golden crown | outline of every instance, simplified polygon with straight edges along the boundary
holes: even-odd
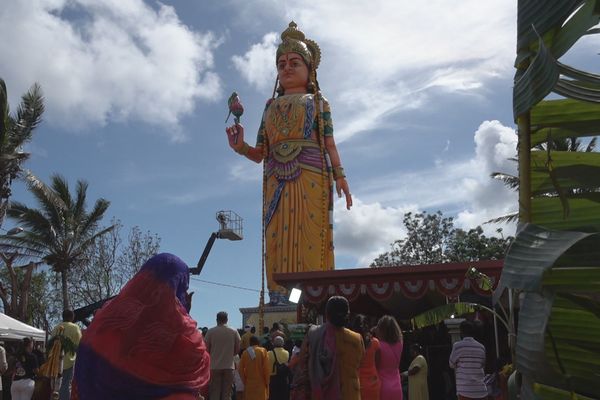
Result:
[[[321,51],[318,45],[315,41],[306,38],[304,33],[297,28],[297,24],[293,21],[289,23],[288,28],[282,32],[281,37],[282,41],[278,47],[276,57],[276,63],[281,55],[291,52],[299,54],[310,67],[315,70],[318,68],[321,57]]]

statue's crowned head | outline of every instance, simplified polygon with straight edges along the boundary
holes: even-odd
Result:
[[[304,33],[298,29],[296,23],[293,21],[289,23],[288,28],[282,32],[281,37],[282,42],[278,45],[275,62],[277,64],[281,56],[290,53],[295,53],[301,56],[308,68],[309,72],[308,92],[312,92],[318,91],[318,84],[316,81],[316,70],[319,65],[321,57],[321,51],[318,45],[315,41],[306,38]],[[280,89],[277,90],[281,93]]]
[[[282,32],[281,37],[282,41],[277,48],[276,61],[284,54],[292,52],[301,55],[307,65],[311,69],[317,70],[320,60],[321,52],[319,47],[316,42],[306,38],[304,33],[297,28],[297,24],[292,21],[286,30]]]

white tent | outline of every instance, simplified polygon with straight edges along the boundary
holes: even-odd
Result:
[[[5,339],[21,339],[25,337],[31,337],[37,341],[46,341],[46,332],[26,324],[8,316],[3,313],[0,313],[0,340]]]

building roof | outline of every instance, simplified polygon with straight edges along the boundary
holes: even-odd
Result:
[[[277,273],[273,275],[275,282],[289,289],[296,287],[302,290],[302,302],[320,306],[331,296],[338,295],[346,297],[352,305],[351,309],[367,309],[379,308],[381,312],[393,310],[401,318],[429,308],[444,298],[455,298],[461,295],[491,296],[491,291],[482,290],[479,286],[466,276],[468,269],[473,267],[490,277],[495,288],[502,272],[503,260],[419,265],[406,265],[394,267],[365,268],[293,273]]]

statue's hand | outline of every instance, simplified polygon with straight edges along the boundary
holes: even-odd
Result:
[[[226,128],[226,131],[229,145],[233,150],[238,151],[242,149],[244,141],[244,127],[240,124],[235,124],[231,126]]]
[[[352,197],[349,188],[349,186],[345,178],[341,177],[337,179],[336,180],[336,188],[338,196],[339,197],[341,198],[343,192],[346,199],[346,206],[349,211],[353,203],[352,202]]]

